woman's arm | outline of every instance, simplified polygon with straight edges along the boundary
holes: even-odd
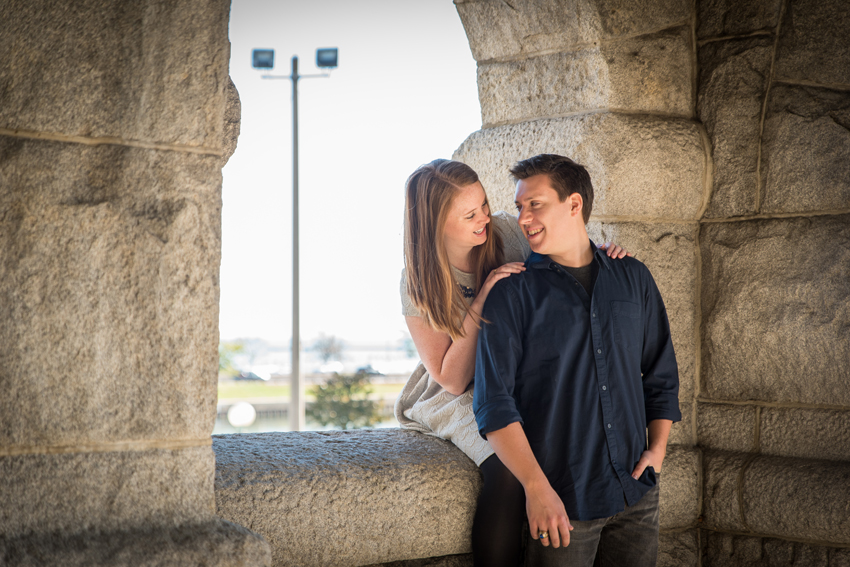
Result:
[[[487,278],[472,303],[463,321],[463,337],[453,341],[449,335],[431,328],[423,317],[406,315],[405,319],[412,338],[422,361],[430,376],[449,392],[455,395],[460,395],[466,390],[474,375],[475,354],[480,320],[478,316],[482,311],[487,296],[496,282],[514,273],[519,273],[526,270],[521,263],[516,262],[506,264],[492,271]]]

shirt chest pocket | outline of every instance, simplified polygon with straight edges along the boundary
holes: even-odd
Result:
[[[621,301],[611,301],[611,307],[613,319],[614,337],[615,343],[619,346],[629,351],[638,351],[642,348],[643,340],[643,319],[640,305],[631,302]]]

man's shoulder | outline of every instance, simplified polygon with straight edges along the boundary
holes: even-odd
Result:
[[[651,276],[651,273],[648,267],[641,261],[627,255],[625,258],[616,259],[606,258],[608,267],[617,272],[632,274],[642,277]]]
[[[543,277],[543,270],[539,265],[535,266],[535,254],[532,254],[524,263],[526,270],[522,272],[513,274],[496,282],[488,297],[487,301],[488,303],[495,292],[497,297],[508,298],[512,298],[518,301],[522,301],[540,287],[549,285]]]

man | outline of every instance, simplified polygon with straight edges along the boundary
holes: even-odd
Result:
[[[476,361],[474,408],[480,431],[525,489],[530,533],[541,542],[528,545],[528,565],[656,565],[658,533],[658,482],[671,424],[681,418],[678,406],[678,374],[665,307],[649,270],[633,257],[613,262],[590,241],[585,228],[593,203],[593,189],[587,169],[565,157],[546,153],[518,163],[510,170],[517,182],[516,199],[520,225],[534,251],[526,263],[526,271],[496,283],[482,311],[487,322],[480,331]]]

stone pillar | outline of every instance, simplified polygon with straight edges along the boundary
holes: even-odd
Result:
[[[588,166],[596,191],[590,237],[622,243],[652,270],[667,305],[680,369],[682,422],[674,426],[662,487],[661,565],[743,565],[783,556],[802,564],[839,564],[848,557],[846,477],[850,476],[847,426],[850,408],[850,180],[850,44],[846,39],[850,6],[842,0],[761,0],[741,3],[722,0],[532,0],[523,3],[492,0],[455,0],[477,63],[483,127],[460,146],[453,157],[471,165],[480,175],[495,209],[513,210],[513,188],[507,169],[516,160],[547,151],[569,156]]]
[[[121,565],[171,564],[264,565],[271,561],[267,544],[252,532],[216,518],[213,485],[215,463],[210,440],[216,404],[220,243],[221,169],[233,147],[238,126],[238,98],[227,114],[228,92],[235,97],[228,75],[229,44],[227,38],[229,4],[226,0],[125,2],[120,0],[59,1],[5,1],[0,26],[0,243],[0,513],[0,555],[6,564]]]
[[[711,161],[706,131],[694,118],[695,85],[694,14],[691,0],[637,1],[577,1],[538,0],[522,3],[488,1],[456,2],[477,64],[483,127],[460,146],[454,157],[471,165],[478,172],[495,208],[512,211],[514,187],[507,171],[512,162],[543,152],[566,155],[587,166],[596,191],[589,233],[595,241],[615,240],[629,249],[651,269],[667,305],[681,374],[680,404],[684,420],[673,427],[662,487],[660,565],[697,565],[699,560],[700,455],[695,446],[698,344],[699,256],[698,247],[699,223],[709,198]]]

